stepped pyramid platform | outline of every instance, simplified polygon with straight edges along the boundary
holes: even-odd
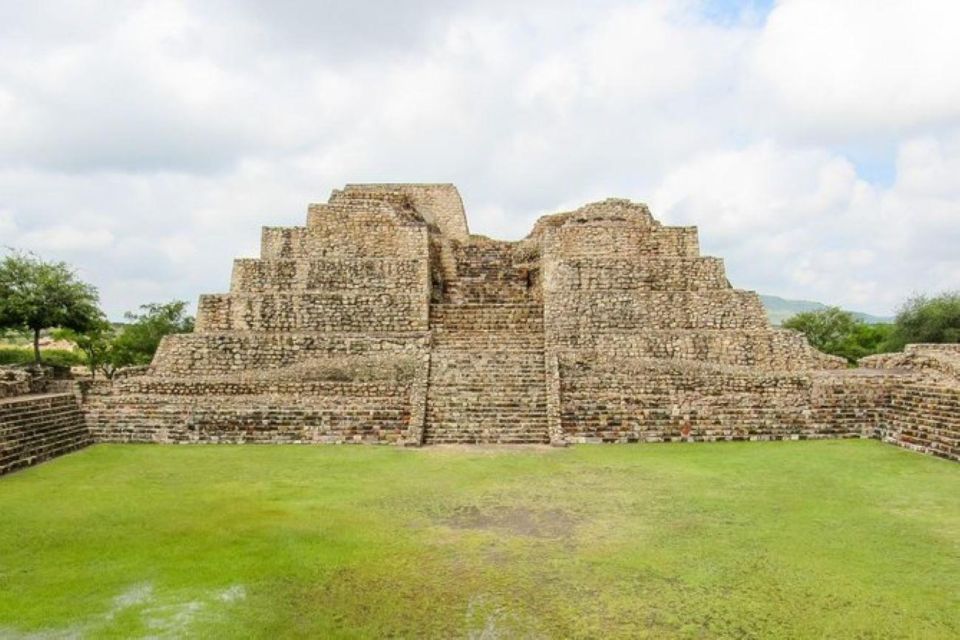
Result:
[[[849,372],[841,359],[815,351],[799,333],[770,327],[757,293],[731,288],[719,258],[700,256],[697,228],[663,226],[643,204],[613,198],[540,219],[525,240],[507,243],[470,234],[460,194],[449,184],[354,184],[333,192],[327,203],[310,205],[305,226],[263,228],[260,258],[235,260],[229,293],[201,296],[195,334],[167,336],[148,370],[90,390],[84,407],[93,435],[100,441],[210,442],[380,442],[410,445],[441,443],[553,443],[881,436],[893,386],[913,384],[924,374],[902,367]],[[951,455],[960,454],[955,442],[942,445]]]

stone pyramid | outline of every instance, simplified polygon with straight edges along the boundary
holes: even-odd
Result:
[[[469,234],[462,200],[452,184],[354,184],[333,192],[327,204],[310,205],[305,227],[264,227],[260,258],[235,260],[230,293],[201,296],[195,333],[166,337],[148,370],[124,377],[94,396],[88,414],[97,437],[113,441],[245,442],[537,443],[814,436],[847,428],[817,410],[817,392],[844,362],[813,350],[799,334],[770,327],[757,294],[731,288],[720,259],[699,255],[697,228],[662,226],[644,205],[614,198],[541,218],[527,238],[513,243]]]

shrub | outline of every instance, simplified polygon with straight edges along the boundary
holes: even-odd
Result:
[[[86,361],[82,353],[65,350],[49,349],[51,350],[41,350],[41,360],[43,364],[58,367],[68,367],[85,364]],[[31,350],[18,348],[2,348],[0,352],[0,365],[29,365],[34,363],[34,355]]]
[[[960,291],[953,291],[930,297],[923,295],[912,296],[900,309],[896,318],[894,331],[889,342],[890,347],[896,350],[902,349],[904,345],[912,343],[960,343]]]

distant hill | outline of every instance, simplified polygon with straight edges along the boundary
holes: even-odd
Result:
[[[819,302],[800,300],[792,300],[770,295],[761,294],[760,297],[772,325],[780,325],[785,320],[798,313],[825,309],[829,306]],[[894,317],[876,316],[860,312],[852,311],[853,315],[867,324],[889,323],[894,321]]]

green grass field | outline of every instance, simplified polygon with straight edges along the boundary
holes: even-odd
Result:
[[[198,637],[203,638],[370,637],[503,638],[955,638],[960,637],[960,465],[911,453],[873,441],[597,446],[536,450],[393,449],[362,446],[98,446],[0,479],[0,638]]]

